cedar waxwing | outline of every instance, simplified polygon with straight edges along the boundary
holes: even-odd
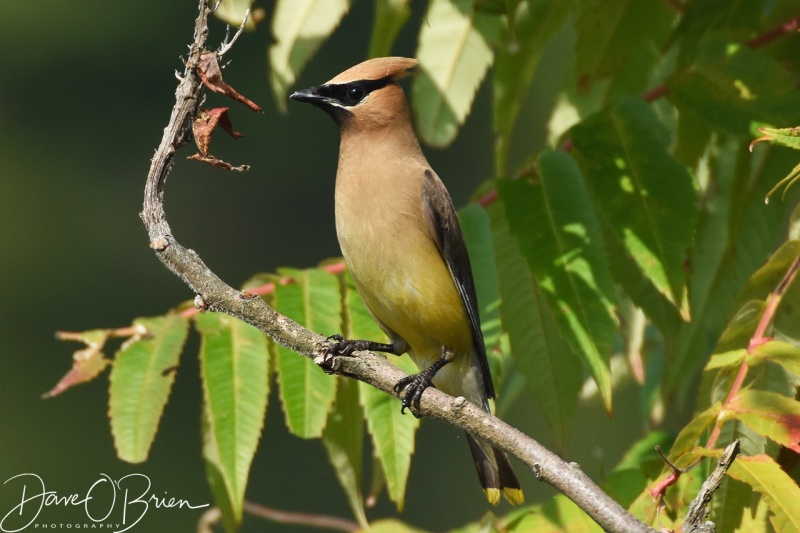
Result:
[[[400,381],[395,387],[398,392],[407,387],[401,408],[418,407],[422,391],[432,384],[449,395],[462,397],[489,412],[488,399],[495,396],[479,321],[476,293],[467,251],[453,204],[448,192],[423,155],[412,124],[408,105],[397,80],[407,75],[418,62],[412,58],[388,57],[368,60],[349,69],[324,84],[293,93],[290,98],[313,104],[328,113],[340,127],[341,141],[335,192],[336,229],[342,253],[364,303],[391,341],[387,344],[361,340],[339,340],[328,353],[348,355],[357,350],[382,351],[399,355],[407,351],[422,372]],[[467,434],[467,438],[486,496],[493,505],[499,501],[501,491],[511,504],[524,502],[522,490],[505,453]]]

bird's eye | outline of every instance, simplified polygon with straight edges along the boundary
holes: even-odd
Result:
[[[367,92],[364,88],[359,85],[351,85],[347,90],[347,97],[354,102],[358,102],[362,100],[366,96]]]

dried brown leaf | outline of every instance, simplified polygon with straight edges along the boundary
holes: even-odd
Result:
[[[262,108],[241,94],[223,80],[221,69],[218,62],[218,56],[216,52],[210,51],[206,51],[201,56],[200,62],[198,66],[198,74],[206,87],[213,91],[227,96],[245,105],[256,112],[263,112]]]
[[[234,166],[211,155],[205,155],[198,153],[187,158],[187,159],[194,160],[209,164],[223,169],[241,172],[250,170],[250,165],[244,165]]]
[[[75,385],[90,381],[99,375],[106,367],[110,362],[105,356],[102,350],[102,345],[93,344],[84,349],[78,350],[73,354],[73,364],[72,369],[65,374],[53,389],[43,394],[42,398],[49,398],[60,394]]]
[[[192,128],[196,144],[202,155],[207,156],[213,133],[218,126],[228,133],[235,139],[245,136],[243,134],[233,129],[232,124],[228,115],[229,107],[222,107],[209,110],[201,110],[199,116],[194,120]]]

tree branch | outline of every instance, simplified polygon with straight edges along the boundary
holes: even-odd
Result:
[[[166,219],[163,203],[164,186],[177,148],[184,144],[187,127],[197,112],[202,84],[196,72],[208,35],[207,21],[209,10],[205,0],[200,0],[193,41],[183,75],[176,91],[176,102],[158,150],[153,158],[146,182],[142,218],[149,234],[150,244],[163,264],[186,282],[198,296],[200,305],[210,311],[222,312],[252,324],[280,344],[323,365],[322,350],[327,344],[326,339],[278,313],[261,299],[230,287],[211,271],[195,252],[180,245],[174,237]],[[655,531],[637,520],[606,494],[574,463],[567,463],[528,436],[461,398],[453,398],[429,387],[422,396],[420,414],[439,420],[469,432],[514,455],[535,471],[538,478],[554,486],[578,505],[606,531],[623,533],[651,532]],[[350,357],[337,357],[324,366],[326,371],[344,374],[369,384],[395,396],[394,385],[405,374],[387,361],[385,357],[369,352],[359,352]]]
[[[739,452],[740,441],[737,439],[728,446],[720,458],[716,467],[705,481],[702,486],[696,498],[691,502],[683,528],[684,533],[714,533],[715,529],[713,522],[702,522],[708,515],[710,510],[708,506],[711,501],[713,493],[718,489],[726,474]]]

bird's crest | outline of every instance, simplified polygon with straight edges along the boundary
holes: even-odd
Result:
[[[410,75],[412,70],[419,63],[416,59],[400,57],[382,57],[368,60],[358,64],[341,73],[329,81],[328,84],[338,84],[361,80],[378,80],[389,78],[394,81]]]

